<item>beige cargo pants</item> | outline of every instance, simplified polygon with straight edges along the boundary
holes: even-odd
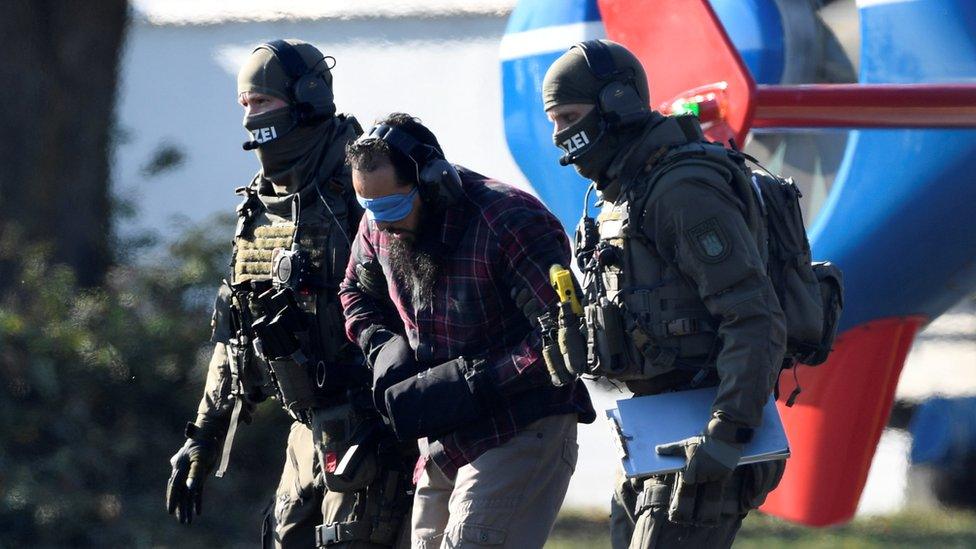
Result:
[[[543,418],[533,423],[509,441],[489,450],[469,464],[460,468],[454,481],[448,479],[433,462],[429,461],[417,485],[412,518],[412,545],[413,549],[473,547],[513,548],[524,549],[541,548],[549,535],[564,498],[577,461],[577,414],[567,414]]]
[[[389,495],[382,492],[409,489],[409,474],[386,472],[391,478],[379,477],[388,482],[374,482],[362,490],[348,493],[329,492],[325,488],[318,455],[314,448],[312,429],[295,421],[289,434],[284,467],[274,501],[267,511],[262,534],[264,548],[291,549],[316,547],[315,528],[323,524],[343,523],[346,538],[359,538],[340,542],[328,546],[347,549],[409,548],[409,506],[394,512],[389,503]],[[375,543],[377,527],[391,532],[380,536],[389,538],[389,543]]]

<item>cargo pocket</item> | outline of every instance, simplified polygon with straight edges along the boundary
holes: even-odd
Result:
[[[578,456],[578,443],[576,438],[565,438],[564,440],[562,452],[561,456],[564,463],[569,467],[571,472],[575,472]]]
[[[676,480],[675,475],[661,475],[648,478],[642,481],[635,481],[641,485],[641,490],[636,495],[636,501],[633,517],[634,522],[630,543],[630,547],[639,547],[652,548],[657,546],[663,527],[668,524],[668,512],[673,484]],[[626,546],[626,542],[618,537],[617,542]]]
[[[461,523],[459,530],[459,535],[461,542],[460,546],[489,546],[500,545],[504,543],[506,536],[506,532],[502,530],[469,523]]]
[[[333,492],[345,493],[357,491],[363,488],[375,479],[378,469],[375,452],[368,452],[353,471],[345,471],[343,476],[336,475],[337,467],[352,444],[352,439],[363,420],[348,403],[324,409],[316,409],[313,414],[312,423],[313,439],[318,456],[326,489]]]
[[[785,471],[786,461],[781,460],[763,462],[745,466],[743,471],[742,486],[740,494],[740,511],[746,512],[759,507],[764,503],[768,494],[777,487]]]
[[[275,516],[279,518],[285,507],[304,500],[314,496],[314,486],[315,479],[314,464],[314,450],[311,444],[311,432],[302,424],[294,421],[291,426],[285,453],[285,462],[275,495],[276,501]]]
[[[636,505],[634,511],[635,518],[645,512],[655,513],[667,510],[670,503],[670,498],[673,485],[675,481],[675,475],[660,475],[647,478],[641,482],[641,489],[636,498]]]

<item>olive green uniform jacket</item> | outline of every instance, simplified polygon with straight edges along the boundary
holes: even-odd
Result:
[[[753,233],[746,221],[750,206],[733,191],[732,174],[712,165],[681,163],[659,175],[655,161],[666,157],[666,148],[688,140],[674,119],[654,114],[630,148],[618,156],[608,171],[613,176],[636,164],[639,173],[630,183],[617,179],[603,191],[604,208],[598,219],[601,239],[616,245],[621,253],[617,264],[602,271],[608,299],[623,304],[625,328],[630,335],[627,356],[633,364],[623,379],[637,396],[682,388],[696,374],[696,366],[715,366],[718,379],[718,393],[712,413],[744,426],[758,427],[764,406],[776,381],[785,350],[786,336],[785,319],[765,269],[765,229],[759,226]],[[648,336],[663,353],[648,353],[634,337],[638,332]]]
[[[785,318],[765,269],[765,228],[747,221],[757,206],[754,196],[740,197],[733,190],[732,173],[720,167],[683,161],[664,171],[668,148],[688,142],[692,136],[675,119],[654,114],[608,169],[613,182],[601,193],[605,204],[598,220],[601,239],[617,247],[619,259],[601,272],[608,299],[622,305],[628,367],[622,379],[637,396],[717,384],[717,396],[712,406],[713,415],[744,427],[757,427],[780,370],[786,343]],[[747,511],[760,505],[782,476],[783,461],[738,467],[721,491],[723,515],[715,527],[680,526],[668,521],[668,507],[675,475],[657,476],[642,480],[619,479],[610,514],[614,548],[646,549],[670,547],[729,547]]]

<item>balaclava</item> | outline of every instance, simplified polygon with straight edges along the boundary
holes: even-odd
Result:
[[[606,185],[606,171],[624,144],[624,131],[609,125],[600,109],[599,96],[604,87],[615,80],[629,82],[635,89],[646,106],[650,101],[646,74],[639,60],[628,50],[620,44],[607,40],[600,40],[607,46],[615,67],[615,74],[602,79],[598,78],[587,62],[582,50],[577,47],[572,47],[552,64],[545,75],[542,88],[543,103],[546,110],[558,105],[569,104],[592,104],[597,107],[575,123],[554,135],[554,143],[561,148],[574,150],[574,167],[583,177],[597,182],[599,188]]]
[[[311,152],[319,149],[330,133],[332,117],[327,117],[324,122],[316,122],[310,125],[299,125],[292,89],[293,83],[281,61],[270,49],[260,47],[254,50],[238,74],[238,93],[255,92],[279,98],[290,104],[286,107],[256,115],[245,117],[243,124],[253,140],[260,142],[269,141],[254,150],[262,167],[263,176],[274,181],[281,181],[292,171],[302,180],[306,172],[315,167],[306,165]],[[332,76],[324,56],[315,46],[299,40],[289,39],[288,43],[294,47],[312,74],[320,74],[325,84],[332,87]],[[316,109],[325,112],[335,112],[334,104],[316,105]]]

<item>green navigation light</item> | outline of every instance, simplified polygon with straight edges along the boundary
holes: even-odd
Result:
[[[700,116],[700,106],[698,102],[683,100],[673,102],[672,107],[672,115],[679,115],[692,114],[697,117]]]

